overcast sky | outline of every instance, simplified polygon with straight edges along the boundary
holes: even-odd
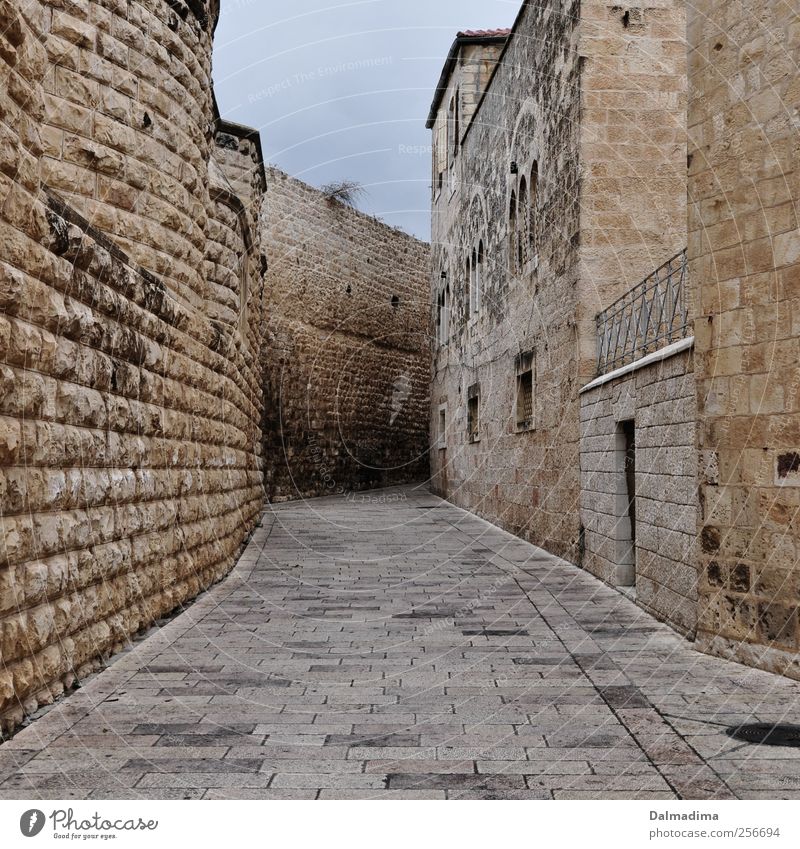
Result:
[[[265,160],[317,187],[334,180],[351,179],[360,182],[368,192],[358,207],[424,239],[429,239],[430,134],[424,125],[442,66],[457,30],[511,26],[522,0],[295,0],[289,4],[272,0],[224,0],[215,42],[214,65],[215,89],[221,113],[230,120],[256,127],[261,131]]]

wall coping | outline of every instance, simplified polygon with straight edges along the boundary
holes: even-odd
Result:
[[[693,347],[694,343],[694,335],[680,340],[624,366],[620,367],[609,373],[595,379],[578,391],[581,395],[602,385],[652,364],[669,358]]]

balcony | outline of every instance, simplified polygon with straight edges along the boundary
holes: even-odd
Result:
[[[597,316],[598,361],[597,374],[602,376],[690,335],[690,326],[686,284],[687,276],[687,256],[686,248],[661,266]]]

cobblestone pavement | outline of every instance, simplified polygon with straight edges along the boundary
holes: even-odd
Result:
[[[234,574],[0,748],[0,798],[709,798],[800,798],[800,750],[744,744],[725,736],[725,727],[749,720],[800,722],[800,684],[696,653],[686,641],[586,573],[422,491],[408,488],[374,493],[356,501],[336,497],[269,508]]]

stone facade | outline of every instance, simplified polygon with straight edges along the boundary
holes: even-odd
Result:
[[[267,494],[273,501],[353,491],[426,479],[428,467],[429,343],[427,326],[429,246],[278,171],[270,168],[263,228],[264,240],[269,247],[266,286],[266,342],[264,353],[266,416],[264,425],[265,451],[270,460],[266,474]]]
[[[637,366],[615,378],[613,372],[586,387],[581,395],[581,515],[585,530],[582,566],[610,585],[628,588],[640,605],[684,634],[694,635],[697,619],[698,581],[695,551],[697,508],[696,410],[691,338],[672,347],[684,349],[668,356],[669,348],[662,349],[663,359]],[[632,499],[635,510],[628,510]]]
[[[448,498],[585,567],[691,638],[700,649],[799,678],[800,596],[797,519],[800,508],[800,374],[797,355],[800,242],[797,211],[797,19],[784,4],[768,1],[756,21],[746,4],[704,0],[690,5],[688,66],[684,54],[681,4],[663,3],[642,9],[588,3],[566,8],[524,4],[512,32],[464,33],[453,47],[429,119],[434,141],[432,325],[436,333],[432,410],[433,483]],[[680,278],[686,304],[678,339],[660,337],[608,375],[598,351],[606,317],[624,300],[643,305],[648,273],[681,248],[688,240],[688,275]],[[684,90],[688,91],[688,157],[685,146]],[[632,322],[625,331],[637,335],[643,326]],[[487,62],[497,66],[488,77],[481,71]]]
[[[701,484],[698,532],[701,575],[698,643],[706,650],[800,678],[798,655],[800,580],[798,564],[798,513],[800,506],[800,368],[797,337],[800,332],[800,234],[797,217],[799,161],[798,128],[800,37],[796,9],[775,0],[766,0],[755,15],[748,3],[702,0],[690,6],[689,35],[690,49],[689,244],[690,274],[697,288],[698,314],[695,330]]]
[[[456,41],[428,121],[433,134],[433,296],[432,475],[437,493],[572,561],[580,560],[582,534],[579,504],[580,389],[596,375],[595,314],[685,245],[685,5],[667,0],[636,11],[599,2],[523,4],[512,32],[462,33]]]
[[[0,729],[8,730],[146,627],[227,573],[263,502],[260,363],[262,291],[258,212],[265,181],[253,134],[216,122],[210,83],[211,43],[217,13],[213,3],[154,0],[86,2],[0,0],[0,351],[0,514],[3,544],[0,561]]]

